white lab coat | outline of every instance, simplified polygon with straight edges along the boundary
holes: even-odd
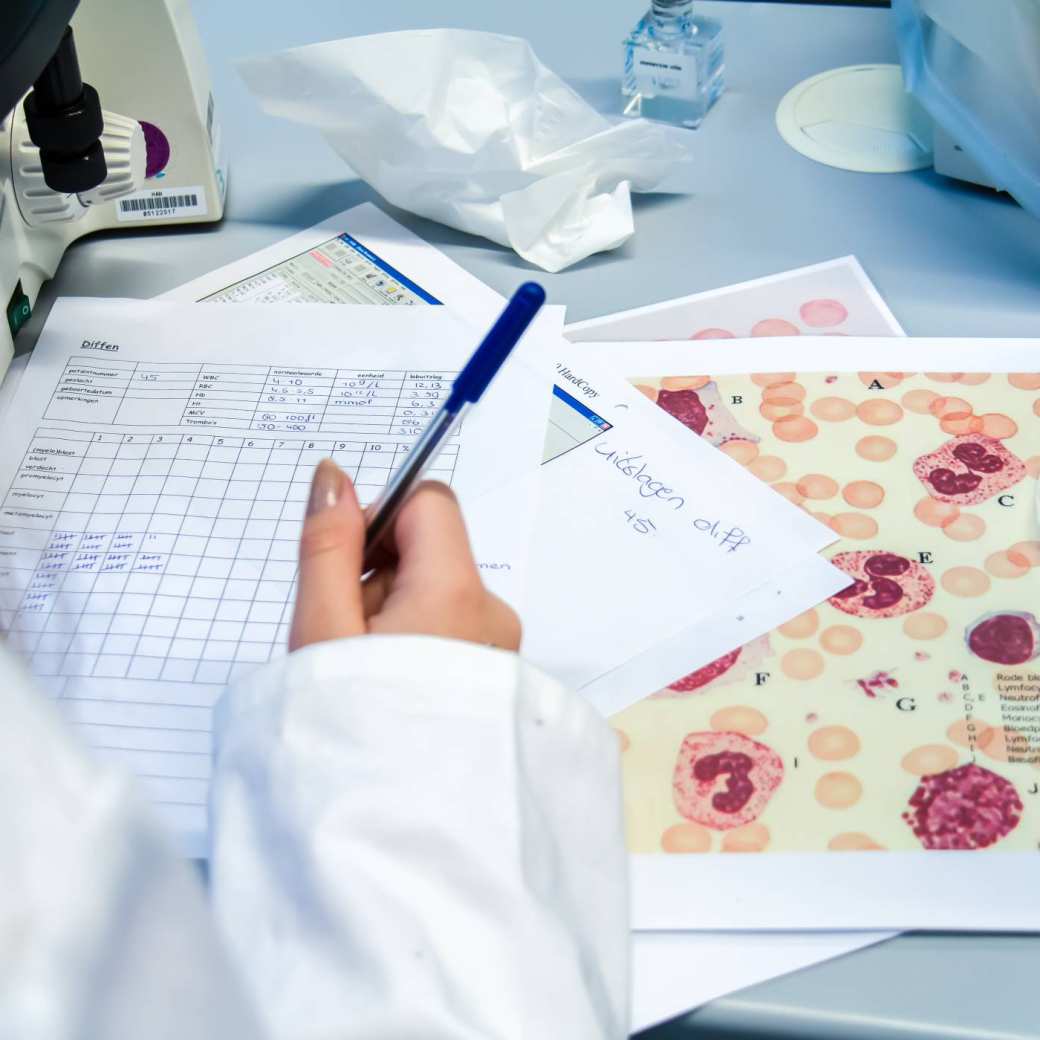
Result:
[[[458,1038],[616,1038],[626,1035],[628,930],[617,745],[613,732],[584,702],[510,653],[424,637],[366,637],[313,646],[260,669],[225,697],[216,714],[210,900],[192,868],[170,852],[128,778],[86,752],[6,650],[0,653],[0,1038],[110,1040],[277,1038],[395,1040]]]

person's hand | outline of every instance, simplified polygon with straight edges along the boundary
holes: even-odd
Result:
[[[441,483],[424,483],[405,502],[380,550],[379,567],[362,583],[365,522],[352,482],[331,460],[323,460],[315,471],[301,539],[297,598],[289,642],[290,651],[323,641],[368,633],[437,635],[516,651],[521,633],[518,617],[510,607],[485,589],[473,558],[461,513],[452,491]]]

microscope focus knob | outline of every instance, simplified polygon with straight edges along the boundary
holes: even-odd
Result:
[[[88,207],[101,204],[140,189],[144,185],[147,155],[145,135],[138,121],[116,113],[103,112],[103,128],[99,142],[105,156],[107,172],[104,182],[87,191],[78,194],[57,192],[47,185],[39,150],[32,142],[25,121],[16,109],[12,129],[12,179],[19,208],[26,224],[33,226],[74,221],[86,215]]]
[[[105,111],[103,132],[100,141],[106,161],[107,175],[102,183],[88,191],[79,193],[79,200],[86,205],[99,204],[139,190],[144,185],[147,157],[146,139],[143,128],[138,121],[122,115]]]

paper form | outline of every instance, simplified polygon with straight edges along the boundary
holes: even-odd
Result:
[[[633,1026],[638,1030],[707,1000],[790,970],[846,952],[877,938],[863,933],[804,933],[800,935],[699,934],[674,932],[633,934]],[[440,301],[489,321],[503,302],[501,297],[456,264],[372,206],[364,204],[175,290],[172,294],[192,301],[204,296],[220,298],[234,286],[240,293],[252,277],[333,241],[345,231],[377,259],[356,265],[366,281],[401,272]],[[705,295],[699,307],[695,296],[681,318],[694,323],[671,334],[683,336],[726,322],[747,323],[747,331],[777,310],[800,322],[799,310],[805,301],[853,290],[843,301],[851,332],[902,335],[898,324],[857,264],[840,263],[796,273],[791,278],[777,277],[774,295],[764,296],[757,283]],[[586,688],[604,710],[630,702],[633,691],[653,690],[692,668],[699,634],[686,631],[640,655]],[[558,378],[546,442],[546,459],[592,439],[610,423],[580,401],[574,385]],[[772,614],[779,590],[788,603],[787,614],[799,614],[834,591],[830,583],[822,589],[800,572],[745,598],[739,612],[750,618],[760,611],[758,626],[763,633],[781,622]],[[290,271],[293,292],[301,291],[297,271]],[[592,338],[613,338],[612,333],[592,334]],[[349,302],[348,294],[329,302]],[[848,270],[852,280],[839,281]],[[827,270],[840,264],[844,271]]]
[[[346,231],[377,259],[359,267],[366,277],[390,267],[463,314],[486,324],[504,303],[501,297],[444,255],[366,203],[173,291],[170,295],[191,300],[218,294],[258,273],[328,243]],[[635,1022],[650,1025],[650,1016],[667,1017],[668,1007],[677,1012],[692,1002],[697,1003],[804,964],[833,956],[842,941],[850,948],[862,940],[859,935],[800,936],[802,955],[784,957],[779,950],[773,959],[758,957],[758,937],[720,937],[728,943],[724,957],[714,958],[709,938],[674,932],[666,936],[635,936],[636,941],[668,940],[670,968],[665,973],[634,951]],[[548,458],[595,435],[598,423],[571,406],[577,398],[557,382],[551,422],[558,428],[547,436]],[[789,582],[781,587],[793,614],[813,607],[824,594],[814,588],[794,588]],[[630,696],[630,691],[650,689],[660,685],[642,676],[604,692],[604,705],[610,696]],[[889,312],[869,282],[864,304],[875,307],[883,329]],[[708,989],[690,994],[688,981],[678,967],[684,959]],[[677,675],[692,667],[686,640],[674,665],[661,664]],[[797,302],[791,292],[783,299],[789,310]],[[784,284],[793,291],[802,284],[795,279]],[[763,631],[778,622],[762,618]],[[737,307],[743,294],[734,294],[729,301]],[[856,325],[855,331],[871,331],[877,327]],[[648,656],[653,667],[653,653],[639,656],[633,664]],[[899,329],[892,318],[893,334]],[[756,309],[747,305],[745,315]]]
[[[584,694],[604,713],[628,704],[647,691],[615,686],[615,700],[600,702],[592,682],[697,621],[715,617],[737,645],[762,631],[745,628],[739,605],[743,597],[801,562],[819,590],[833,587],[834,575],[825,564],[822,585],[814,554],[834,540],[834,533],[762,486],[726,456],[679,426],[627,383],[598,371],[586,352],[582,362],[559,361],[556,368],[585,400],[586,422],[595,435],[557,430],[550,437],[555,457],[542,468],[542,501],[532,559],[533,574],[542,591],[526,624],[524,655]],[[704,652],[694,637],[688,650],[695,659]]]
[[[652,691],[660,690],[693,671],[720,659],[742,645],[748,648],[742,655],[748,661],[757,640],[768,632],[838,592],[848,584],[848,578],[820,555],[801,559],[774,578],[751,590],[734,603],[715,607],[710,614],[690,623],[692,615],[682,629],[664,638],[583,687],[581,692],[606,714],[621,712]],[[699,587],[699,595],[709,602],[716,595],[710,586]]]
[[[227,682],[284,650],[291,616],[299,534],[311,477],[319,459],[331,456],[352,476],[363,504],[375,496],[446,393],[472,348],[472,334],[446,310],[364,309],[352,312],[348,323],[334,308],[203,308],[184,304],[66,300],[56,303],[7,418],[0,482],[0,622],[11,644],[91,744],[138,773],[147,791],[194,853],[201,852],[209,771],[210,709]],[[538,464],[550,384],[536,335],[526,339],[433,465],[433,475],[453,485],[467,511]],[[506,573],[522,574],[529,532],[518,509],[511,528],[490,532]]]
[[[167,292],[160,298],[209,303],[322,303],[414,306],[447,304],[464,320],[483,329],[498,315],[506,300],[431,246],[399,225],[369,202],[329,218],[315,226]],[[546,461],[600,433],[603,420],[583,406],[578,395],[562,376],[553,390],[545,453]]]

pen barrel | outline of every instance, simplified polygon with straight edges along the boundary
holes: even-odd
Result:
[[[423,432],[409,451],[404,461],[392,475],[383,490],[365,510],[366,526],[365,549],[366,565],[368,569],[368,556],[390,529],[398,512],[425,472],[438,455],[467,408],[463,407],[456,411],[442,409]]]
[[[544,289],[536,283],[526,282],[515,292],[496,321],[454,382],[446,407],[453,409],[465,403],[474,403],[479,399],[538,313],[546,298]]]

